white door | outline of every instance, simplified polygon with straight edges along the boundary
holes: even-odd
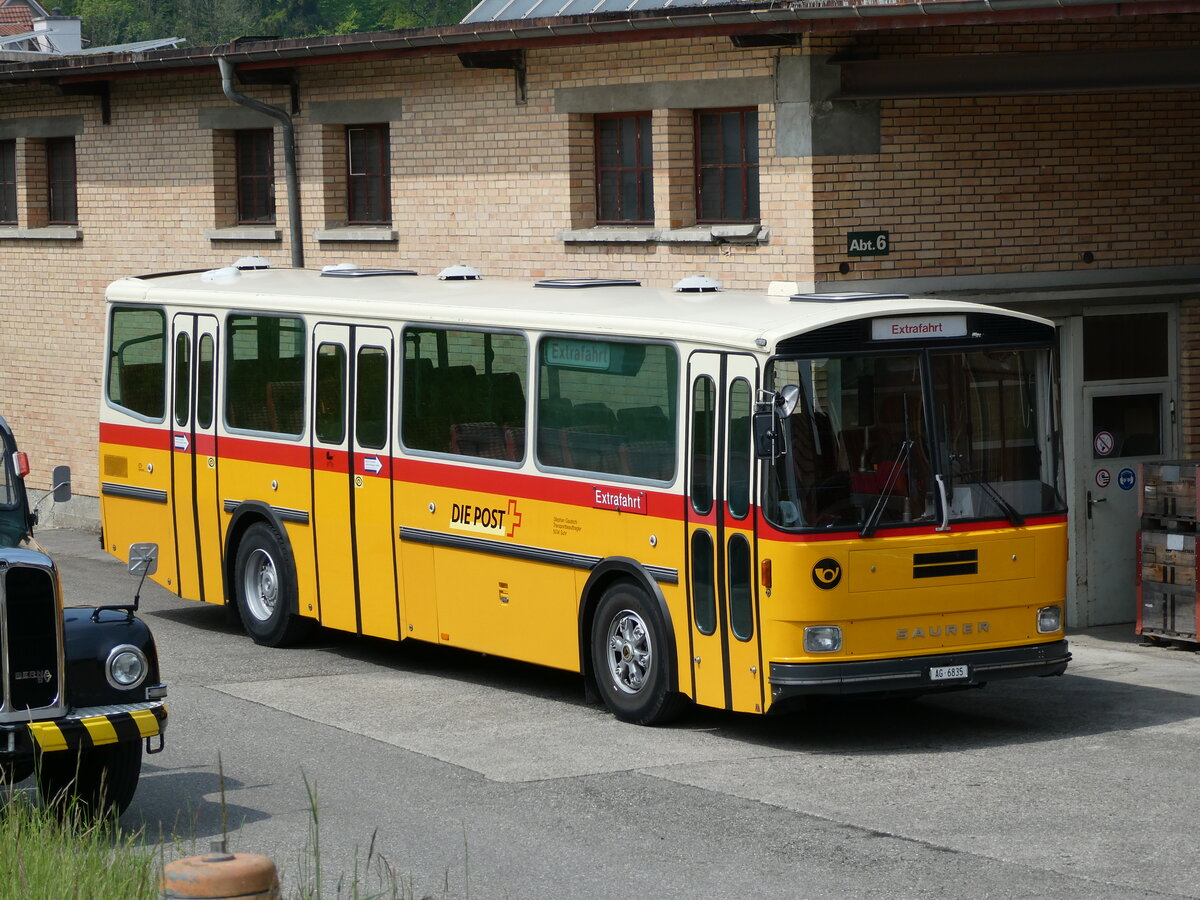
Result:
[[[1177,452],[1175,312],[1164,307],[1084,315],[1078,333],[1083,378],[1076,441],[1073,513],[1078,552],[1076,579],[1082,593],[1077,607],[1084,618],[1071,624],[1085,626],[1133,622],[1136,614],[1136,535],[1139,528],[1138,498],[1142,488],[1139,463],[1174,458]]]

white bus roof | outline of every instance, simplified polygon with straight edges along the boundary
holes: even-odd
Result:
[[[312,269],[225,269],[203,275],[199,272],[123,278],[108,286],[107,300],[120,303],[140,302],[212,310],[274,311],[334,320],[378,320],[547,331],[581,332],[700,343],[736,350],[771,352],[781,339],[847,321],[882,316],[991,312],[1050,326],[1050,322],[1029,314],[962,301],[898,297],[894,295],[795,295],[814,299],[794,299],[786,295],[731,292],[685,292],[629,285],[543,288],[530,281],[496,280],[441,280],[434,276],[391,274],[362,277],[330,277]]]

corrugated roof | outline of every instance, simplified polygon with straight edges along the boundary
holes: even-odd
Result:
[[[587,15],[602,13],[701,8],[744,3],[744,0],[483,0],[463,19],[461,24],[532,19],[549,17]]]

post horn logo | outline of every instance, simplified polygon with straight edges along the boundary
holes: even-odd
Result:
[[[823,558],[816,563],[812,570],[812,580],[819,589],[830,590],[838,585],[842,577],[842,569],[840,564],[837,560],[830,558]]]

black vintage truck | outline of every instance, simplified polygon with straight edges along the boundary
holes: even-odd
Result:
[[[44,802],[67,808],[74,806],[91,815],[121,814],[136,792],[143,752],[161,751],[167,715],[154,640],[147,626],[134,615],[136,600],[128,606],[64,608],[58,568],[31,536],[38,514],[30,506],[23,480],[29,465],[6,421],[0,416],[0,781],[10,786],[34,774]],[[129,566],[136,576],[152,573],[157,558],[154,545],[138,545]],[[70,497],[69,470],[55,469],[55,500]]]

